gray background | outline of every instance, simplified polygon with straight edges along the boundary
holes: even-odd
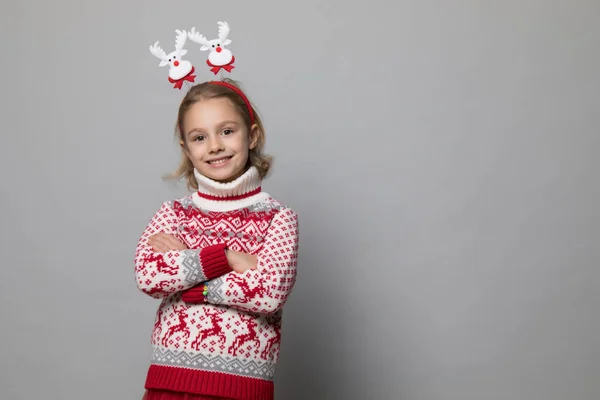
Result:
[[[1,257],[0,399],[140,399],[150,353],[150,331],[158,302],[138,292],[133,277],[133,254],[140,233],[162,201],[184,194],[186,189],[161,182],[161,175],[176,168],[179,152],[172,136],[176,110],[183,93],[172,88],[147,47],[158,39],[166,50],[174,45],[175,28],[216,31],[216,20],[228,20],[237,67],[231,76],[240,80],[266,121],[268,151],[277,158],[273,173],[263,188],[301,215],[301,250],[297,285],[286,307],[281,358],[276,384],[277,399],[524,400],[600,399],[600,324],[598,320],[600,239],[598,162],[600,110],[600,4],[597,0],[545,1],[311,1],[307,2],[36,1],[2,2],[1,190]],[[197,45],[188,44],[189,58],[197,67],[199,80],[212,79]]]

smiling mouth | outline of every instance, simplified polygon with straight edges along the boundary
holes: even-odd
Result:
[[[225,163],[231,159],[233,157],[231,156],[227,157],[209,161],[206,162],[210,165],[221,165]]]

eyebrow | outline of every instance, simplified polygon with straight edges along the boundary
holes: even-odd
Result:
[[[238,126],[240,125],[240,123],[236,121],[232,120],[225,120],[227,121],[223,121],[216,126],[219,128],[223,127],[222,126],[230,124]],[[199,133],[203,133],[204,131],[203,129],[199,128],[194,128],[188,132],[187,135],[188,137],[192,135],[191,134],[196,132]]]
[[[188,137],[192,135],[192,134],[197,132],[198,133],[202,133],[202,130],[199,128],[195,128],[191,130],[187,133],[186,137],[187,135]]]
[[[222,122],[217,126],[219,127],[223,127],[221,126],[231,124],[236,125],[240,125],[240,123],[236,121],[232,120],[227,120]]]

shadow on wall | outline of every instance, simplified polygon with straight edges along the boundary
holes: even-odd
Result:
[[[315,400],[336,398],[332,383],[339,379],[339,371],[335,372],[337,361],[341,359],[332,343],[336,337],[336,320],[330,315],[335,303],[331,303],[332,289],[324,286],[331,282],[323,268],[322,252],[318,248],[319,244],[316,240],[308,238],[308,231],[300,250],[298,276],[294,291],[284,309],[281,353],[280,360],[275,379],[275,399],[302,400],[309,398]],[[305,220],[304,226],[311,226]]]
[[[363,367],[357,358],[357,354],[362,354],[360,339],[361,331],[355,323],[366,320],[357,307],[357,286],[361,280],[351,270],[353,248],[357,249],[360,238],[344,226],[344,212],[337,201],[316,202],[313,198],[296,202],[302,206],[297,209],[302,218],[300,232],[300,248],[297,280],[294,290],[285,307],[283,317],[282,345],[279,364],[275,379],[276,399],[301,400],[362,399],[366,388],[365,379],[361,372]]]
[[[361,213],[360,203],[344,201],[357,196],[351,185],[333,188],[319,187],[321,196],[297,196],[296,209],[301,217],[299,262],[296,286],[284,310],[281,354],[275,380],[276,400],[345,400],[384,399],[397,400],[411,398],[406,375],[416,360],[410,345],[415,338],[412,334],[412,314],[405,304],[399,304],[395,293],[402,266],[402,257],[392,259],[388,255],[393,251],[402,253],[402,239],[396,236],[386,242],[367,233],[377,231],[372,221],[373,213]],[[302,176],[297,176],[295,183],[301,187],[314,187],[319,181],[301,182]],[[384,209],[378,219],[389,218]],[[381,245],[386,244],[389,250],[383,255]]]

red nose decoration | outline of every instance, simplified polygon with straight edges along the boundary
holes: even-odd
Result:
[[[174,64],[175,68],[176,67],[179,65],[179,61],[175,61]]]
[[[216,50],[219,54],[222,50],[221,47],[217,47]]]

